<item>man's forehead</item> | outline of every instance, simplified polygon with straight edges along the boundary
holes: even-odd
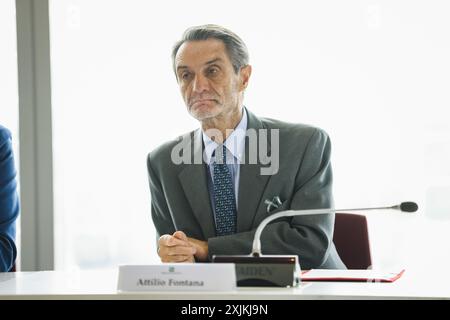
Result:
[[[181,66],[190,67],[196,65],[202,65],[206,64],[211,61],[227,61],[229,60],[227,56],[224,43],[222,41],[214,39],[207,39],[209,40],[189,41],[182,44],[179,49],[175,58],[175,63],[177,67]]]

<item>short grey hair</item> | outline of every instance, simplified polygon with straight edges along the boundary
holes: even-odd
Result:
[[[216,39],[221,41],[225,44],[226,51],[236,74],[237,74],[242,67],[249,64],[249,56],[247,47],[241,38],[233,32],[219,25],[207,24],[208,25],[195,26],[188,28],[183,34],[181,40],[175,43],[172,53],[172,62],[174,71],[176,75],[175,62],[175,58],[179,49],[183,43],[190,41],[196,41],[212,39]]]

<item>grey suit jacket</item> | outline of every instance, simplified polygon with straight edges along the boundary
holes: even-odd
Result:
[[[297,209],[329,208],[333,206],[332,185],[332,171],[330,161],[331,144],[328,135],[320,129],[300,124],[292,124],[270,119],[258,118],[247,110],[248,118],[248,129],[279,129],[279,171],[273,175],[261,175],[261,168],[268,167],[259,161],[255,164],[241,164],[239,187],[237,221],[237,234],[216,237],[214,219],[207,187],[207,167],[205,163],[195,164],[193,159],[201,159],[203,147],[201,130],[199,129],[164,144],[149,153],[147,163],[150,185],[152,218],[158,234],[171,234],[177,230],[183,231],[190,237],[208,241],[210,259],[215,254],[250,254],[254,233],[258,225],[268,214],[263,200],[279,196],[283,202],[282,206],[269,214],[282,210]],[[346,268],[337,254],[333,241],[334,215],[300,216],[277,220],[266,227],[262,234],[261,241],[263,254],[297,254],[302,269],[317,268]],[[172,151],[181,149],[180,154],[192,162],[176,164],[171,160]],[[267,141],[270,154],[272,145],[269,132]],[[245,148],[248,161],[249,144],[247,139]]]

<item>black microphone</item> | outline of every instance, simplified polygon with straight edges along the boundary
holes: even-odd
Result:
[[[404,202],[400,204],[400,210],[406,212],[416,212],[418,209],[418,205],[414,202]]]
[[[213,255],[212,262],[223,263],[236,263],[236,277],[238,286],[274,286],[291,287],[300,284],[300,266],[297,255],[263,255],[261,251],[261,244],[260,240],[261,234],[266,225],[272,221],[282,217],[286,217],[304,215],[309,215],[328,214],[338,212],[350,213],[354,212],[376,210],[399,210],[402,212],[414,212],[418,210],[418,205],[414,202],[402,202],[401,204],[392,206],[363,208],[343,209],[334,209],[330,208],[303,210],[290,210],[278,212],[267,217],[261,222],[257,228],[254,236],[252,253],[249,255]],[[272,202],[268,200],[268,205],[273,206]]]

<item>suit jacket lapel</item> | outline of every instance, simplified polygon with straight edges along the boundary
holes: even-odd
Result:
[[[215,226],[209,195],[207,176],[206,172],[207,168],[203,161],[199,162],[203,155],[203,143],[200,129],[194,132],[191,136],[189,150],[193,150],[191,159],[193,164],[185,164],[183,169],[178,176],[181,184],[194,214],[196,217],[201,227],[205,239],[215,237]],[[192,146],[192,142],[194,142],[194,146]],[[197,160],[195,163],[193,159]]]
[[[249,140],[248,136],[246,137],[245,150],[245,164],[241,164],[240,169],[238,205],[237,224],[237,232],[242,232],[250,230],[255,216],[260,206],[263,205],[264,200],[262,196],[269,180],[270,176],[268,175],[261,175],[262,164],[259,161],[259,157],[256,164],[249,164]],[[262,122],[254,115],[246,109],[248,117],[248,129],[256,130],[256,132],[258,139],[257,144],[259,149],[259,142],[258,129],[264,129]],[[270,152],[270,140],[268,143],[268,152]]]
[[[262,196],[269,180],[270,175],[261,175],[261,169],[263,166],[258,160],[256,164],[249,164],[249,138],[246,136],[245,151],[245,164],[241,164],[240,169],[237,222],[237,232],[242,232],[250,230],[255,216],[263,202]],[[215,236],[215,224],[209,196],[208,184],[206,171],[208,167],[203,162],[200,164],[185,164],[178,177],[191,207],[202,229],[204,236],[204,240]],[[203,159],[203,142],[200,128],[191,135],[188,148],[192,151],[192,163],[196,163],[193,159]],[[258,140],[258,129],[265,129],[261,121],[254,115],[246,109],[248,117],[248,129],[252,129],[256,130]],[[268,143],[268,152],[270,152],[270,143]],[[259,147],[259,140],[257,142]]]

